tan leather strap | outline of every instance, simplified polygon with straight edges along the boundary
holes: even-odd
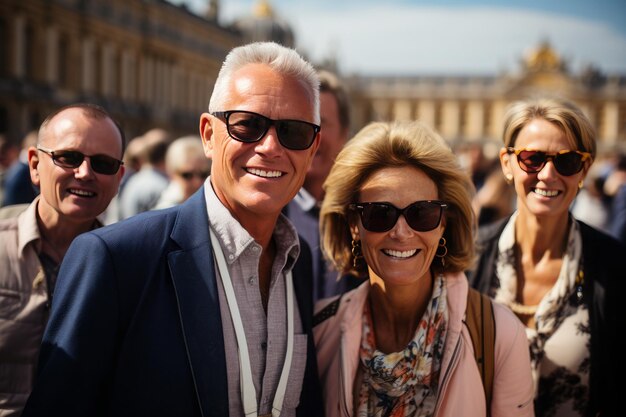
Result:
[[[489,297],[471,288],[469,288],[468,295],[465,324],[467,325],[471,337],[477,364],[484,388],[487,407],[487,416],[490,416],[490,407],[492,395],[494,372],[495,326],[495,321],[493,313],[493,308]]]

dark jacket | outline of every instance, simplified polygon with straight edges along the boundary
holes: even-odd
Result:
[[[623,307],[626,303],[626,248],[613,238],[579,221],[581,232],[584,279],[583,290],[583,301],[589,310],[591,337],[590,401],[588,407],[587,415],[594,416],[602,410],[602,416],[622,415],[623,411],[622,399],[625,386],[626,364],[626,312]],[[488,293],[492,283],[498,279],[494,273],[500,235],[510,218],[506,219],[479,229],[478,243],[477,245],[480,256],[475,270],[468,274],[470,285],[481,292]]]
[[[227,416],[229,412],[225,355],[221,318],[204,192],[203,187],[183,205],[162,211],[149,212],[94,232],[84,234],[75,239],[62,264],[49,323],[43,338],[38,377],[23,416]],[[304,331],[308,334],[307,363],[297,416],[320,416],[322,405],[312,333],[311,261],[309,248],[304,245],[293,271],[295,291]]]
[[[39,193],[38,189],[32,184],[30,176],[29,164],[19,161],[10,166],[5,173],[4,182],[4,193],[1,206],[6,206],[20,204],[30,204]]]

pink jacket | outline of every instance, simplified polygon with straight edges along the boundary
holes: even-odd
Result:
[[[370,289],[369,282],[343,295],[336,313],[315,327],[314,332],[320,377],[322,382],[327,417],[353,417],[353,384],[359,362],[358,351],[361,339],[362,311]],[[464,273],[445,274],[449,313],[449,322],[439,382],[439,395],[434,416],[441,417],[446,416],[453,417],[464,416],[471,417],[486,416],[486,403],[481,379],[475,359],[470,335],[463,322],[466,306],[468,286]],[[513,314],[501,305],[493,304],[496,328],[494,385],[491,412],[492,417],[534,416],[533,403],[534,390],[531,376],[528,343],[523,326]],[[318,312],[337,297],[320,301],[316,307]]]

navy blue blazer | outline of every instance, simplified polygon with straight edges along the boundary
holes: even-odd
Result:
[[[204,192],[202,188],[183,205],[162,211],[144,213],[117,224],[84,234],[75,239],[64,259],[55,291],[50,319],[43,338],[38,374],[33,392],[22,416],[228,416],[228,402],[225,351]],[[312,295],[311,256],[308,248],[301,240],[302,252],[294,268],[294,287],[304,330],[308,335],[307,361],[303,386],[297,411],[298,416],[322,416],[322,400],[311,328],[313,310]],[[284,402],[295,404],[299,398],[286,398]]]

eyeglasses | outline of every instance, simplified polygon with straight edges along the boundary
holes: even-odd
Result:
[[[404,216],[409,226],[416,231],[421,232],[425,232],[435,229],[440,224],[444,209],[448,207],[446,203],[436,200],[426,200],[424,201],[417,201],[402,209],[400,209],[389,203],[383,202],[371,202],[350,204],[349,209],[357,211],[360,215],[362,224],[365,229],[372,232],[385,232],[391,230],[395,225],[400,215]]]
[[[65,168],[70,168],[74,169],[79,167],[87,156],[89,159],[93,171],[100,174],[109,175],[116,174],[123,163],[122,161],[106,155],[98,155],[88,156],[78,151],[64,150],[55,151],[38,146],[37,149],[49,155],[55,165]]]
[[[557,170],[561,175],[568,176],[574,175],[582,170],[585,161],[591,157],[591,153],[572,150],[562,150],[555,154],[551,154],[541,151],[522,149],[515,149],[509,146],[507,153],[516,155],[520,168],[528,173],[537,173],[542,170],[546,163],[551,160]]]
[[[187,171],[189,172],[180,172],[177,174],[181,176],[181,177],[187,181],[188,181],[196,177],[199,179],[203,180],[207,178],[209,174],[209,172],[191,171]]]
[[[271,126],[275,126],[280,144],[284,147],[291,150],[304,150],[309,148],[312,144],[317,134],[320,130],[320,126],[305,121],[284,119],[282,120],[274,120],[254,112],[234,110],[235,111],[227,111],[213,112],[212,115],[225,121],[228,133],[230,137],[238,141],[246,143],[251,143],[259,141],[264,137]]]

